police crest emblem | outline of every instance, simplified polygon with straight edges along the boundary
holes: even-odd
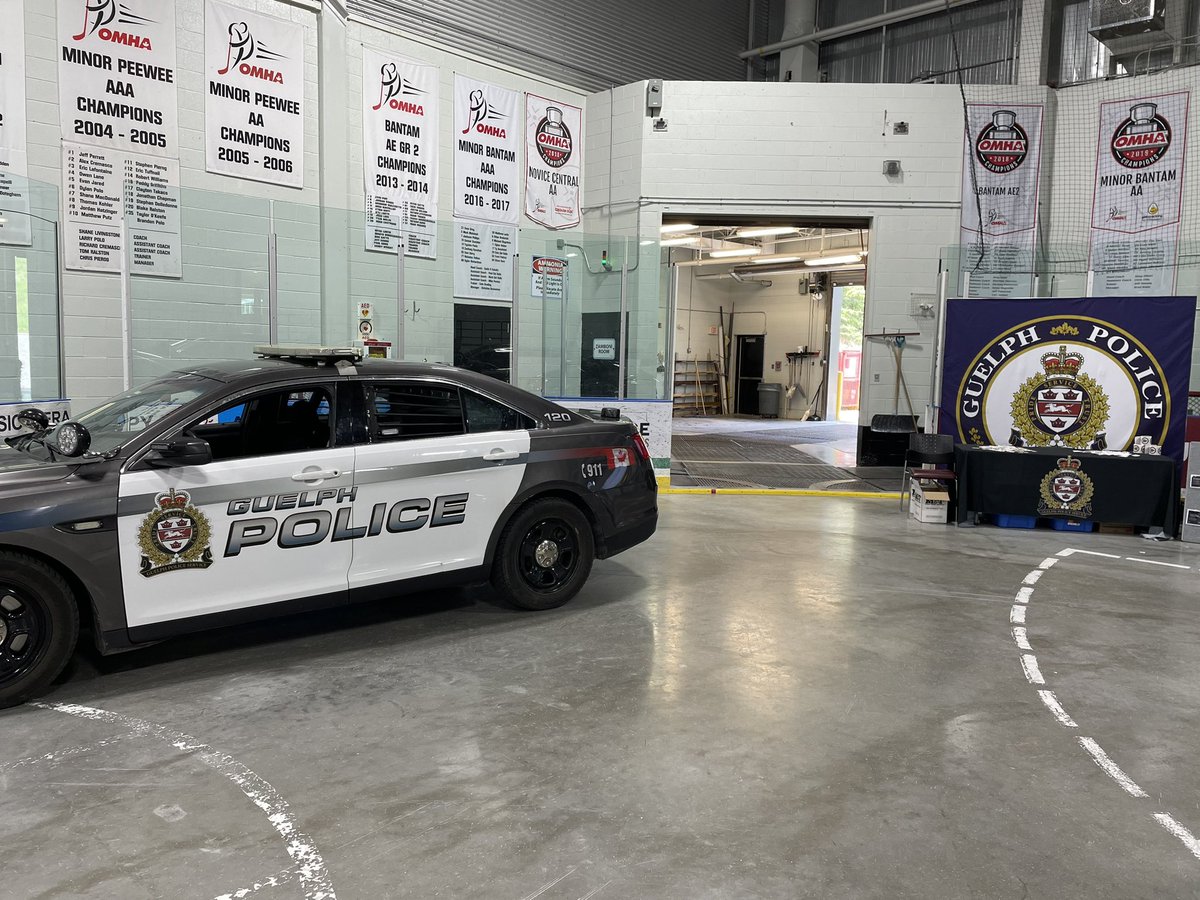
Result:
[[[1046,475],[1040,483],[1039,515],[1088,519],[1092,514],[1092,498],[1094,494],[1094,484],[1088,475],[1082,471],[1079,459],[1068,456],[1057,460],[1057,467]]]
[[[1014,394],[1011,412],[1014,425],[1013,443],[1031,446],[1058,446],[1076,449],[1103,449],[1106,445],[1106,430],[1109,414],[1109,399],[1098,381],[1081,371],[1084,360],[1083,354],[1068,351],[1066,345],[1061,345],[1057,352],[1045,353],[1041,359],[1042,371],[1026,380]]]
[[[141,553],[140,574],[146,577],[183,569],[203,569],[209,567],[213,561],[209,544],[211,530],[208,520],[201,511],[191,504],[188,492],[170,489],[155,498],[156,508],[143,520],[138,533],[138,542]]]

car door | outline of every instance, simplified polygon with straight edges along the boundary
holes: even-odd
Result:
[[[254,618],[253,609],[300,598],[316,598],[310,605],[344,602],[351,556],[349,530],[353,497],[353,446],[337,446],[334,424],[340,411],[334,382],[278,386],[234,397],[176,433],[209,439],[214,459],[204,464],[162,467],[151,465],[155,451],[130,464],[120,478],[118,534],[127,620],[131,630],[194,617],[242,612],[237,618]]]
[[[354,524],[363,537],[354,541],[350,578],[351,597],[377,595],[370,589],[390,582],[481,566],[495,524],[521,486],[529,451],[531,419],[493,399],[444,381],[382,378],[362,381],[368,426],[368,442],[356,447]]]

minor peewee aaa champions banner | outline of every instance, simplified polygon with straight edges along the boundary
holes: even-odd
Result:
[[[212,0],[206,0],[204,65],[206,168],[208,172],[298,188],[303,188],[304,86],[304,26]]]
[[[947,302],[940,431],[968,444],[1128,450],[1135,436],[1144,435],[1176,459],[1182,458],[1195,312],[1195,297],[1127,297],[1034,300],[956,299]]]
[[[961,270],[971,273],[969,289],[963,292],[970,297],[1008,297],[1031,296],[1038,203],[1043,111],[1042,104],[971,104],[968,108],[969,125],[964,148],[960,242],[962,246]]]
[[[516,225],[519,215],[519,160],[521,124],[518,107],[520,94],[457,74],[454,81],[454,197],[453,212],[454,216]]]
[[[366,232],[366,249],[395,253],[401,233],[405,240],[405,255],[436,259],[438,204],[438,148],[439,70],[363,46],[363,138]]]
[[[582,112],[581,108],[527,93],[525,128],[525,213],[528,218],[548,228],[560,229],[578,226],[580,221],[579,203],[583,145],[582,136]]]
[[[1093,273],[1092,295],[1166,294],[1175,289],[1177,250],[1183,196],[1189,91],[1101,103],[1088,267]]]

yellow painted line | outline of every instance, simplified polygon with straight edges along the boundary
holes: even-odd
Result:
[[[668,485],[660,487],[660,493],[686,495],[734,495],[797,496],[840,498],[879,499],[898,501],[901,497],[901,492],[876,492],[797,489],[704,488],[700,487],[673,487]]]

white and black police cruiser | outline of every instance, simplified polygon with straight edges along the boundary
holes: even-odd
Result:
[[[259,346],[256,359],[177,371],[52,428],[37,409],[19,416],[27,430],[0,449],[0,707],[20,703],[45,690],[73,653],[81,620],[91,622],[99,651],[110,654],[187,632],[428,588],[490,581],[505,599],[524,610],[561,606],[581,589],[596,558],[607,558],[651,537],[657,522],[656,485],[647,449],[636,429],[612,409],[595,419],[483,375],[447,366],[363,359],[356,349]]]

